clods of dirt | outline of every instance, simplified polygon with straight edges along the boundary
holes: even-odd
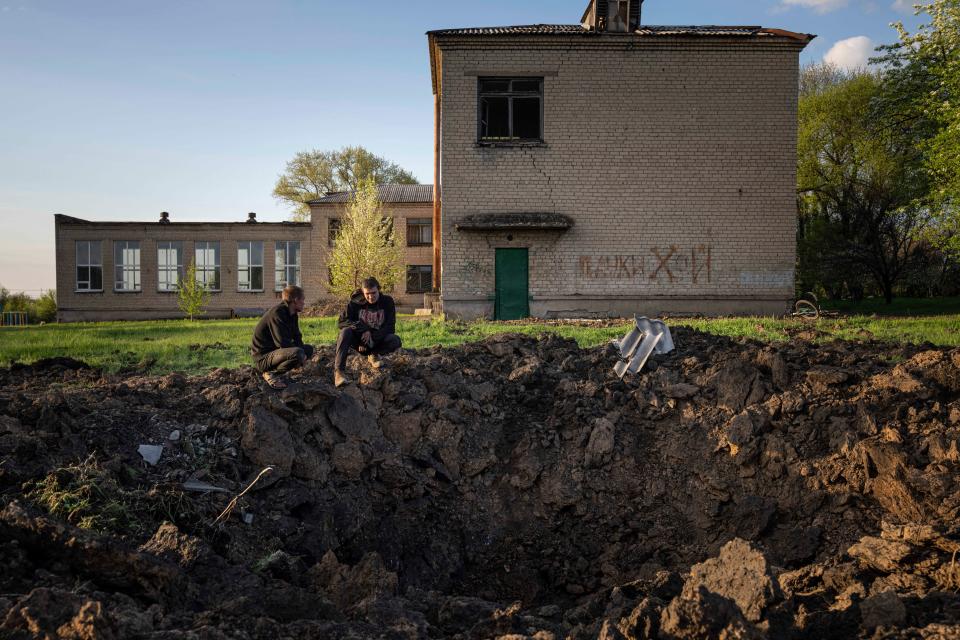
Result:
[[[110,375],[65,360],[0,371],[0,633],[3,637],[178,638],[923,638],[960,637],[960,531],[957,524],[960,507],[960,350],[838,342],[816,345],[797,339],[771,346],[678,329],[673,332],[677,349],[640,375],[617,380],[610,348],[579,349],[570,339],[505,335],[455,348],[400,352],[379,370],[360,357],[350,360],[356,385],[334,390],[329,346],[280,392],[268,390],[251,368],[216,370],[203,377]],[[137,452],[140,444],[163,448],[158,463],[149,467]]]

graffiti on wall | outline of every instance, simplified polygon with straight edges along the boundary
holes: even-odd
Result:
[[[650,247],[648,254],[622,255],[579,256],[578,267],[578,275],[584,279],[628,281],[636,283],[707,284],[712,283],[712,246],[701,244],[686,249],[676,245]]]

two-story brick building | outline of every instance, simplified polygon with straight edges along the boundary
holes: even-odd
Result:
[[[55,215],[58,312],[60,321],[95,321],[117,319],[146,319],[183,317],[178,307],[177,287],[190,263],[196,264],[197,278],[212,290],[207,310],[208,318],[258,314],[276,303],[284,286],[289,283],[304,286],[310,302],[327,298],[325,284],[328,280],[327,260],[342,209],[350,199],[350,193],[335,193],[310,202],[311,222],[262,223],[251,213],[245,222],[176,222],[164,213],[157,222],[94,222],[63,215]],[[393,217],[397,240],[406,247],[406,279],[392,292],[400,308],[409,312],[423,304],[423,294],[432,287],[432,185],[381,185],[378,192],[386,214]]]
[[[814,36],[758,27],[662,27],[641,25],[641,0],[593,0],[579,24],[450,29],[428,32],[437,136],[435,220],[439,220],[443,309],[449,315],[499,317],[687,313],[783,313],[794,294],[796,215],[796,150],[799,53]]]

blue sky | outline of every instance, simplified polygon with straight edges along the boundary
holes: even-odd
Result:
[[[252,210],[263,220],[284,220],[289,212],[269,195],[288,158],[302,150],[360,144],[412,171],[423,182],[432,182],[432,105],[425,31],[444,27],[577,22],[588,0],[486,0],[482,3],[378,0],[361,1],[129,0],[0,0],[0,285],[34,293],[54,287],[53,212],[97,220],[156,220],[163,209],[175,220],[242,220]],[[896,40],[890,22],[903,19],[910,28],[918,24],[906,0],[646,0],[642,22],[649,24],[753,24],[818,34],[801,58],[804,63],[822,60],[833,47],[833,60],[860,60],[871,45]]]

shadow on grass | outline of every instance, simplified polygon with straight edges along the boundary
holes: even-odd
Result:
[[[960,297],[942,297],[940,298],[896,298],[889,304],[882,298],[870,298],[857,302],[845,300],[825,301],[821,303],[824,310],[838,311],[844,314],[851,315],[902,317],[928,317],[960,314]]]

